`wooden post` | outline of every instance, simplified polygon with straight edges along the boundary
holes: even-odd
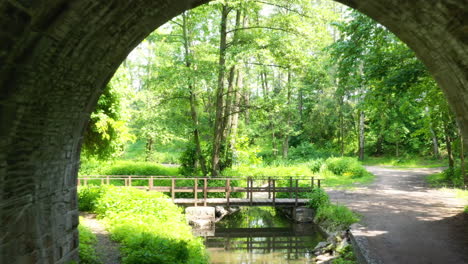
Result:
[[[311,177],[311,188],[314,189],[314,177]]]
[[[276,179],[271,180],[273,181],[273,193],[272,194],[273,198],[272,196],[273,202],[273,206],[275,206],[275,196],[276,188],[275,187],[276,183],[275,185]]]
[[[132,184],[132,176],[128,176],[129,181],[129,185],[131,188]]]
[[[154,178],[155,177],[151,176],[149,182],[149,189],[152,190],[154,186]]]
[[[252,206],[253,198],[253,180],[254,179],[250,178],[250,183],[251,181],[250,188],[250,206]]]
[[[247,180],[247,188],[246,186],[247,199],[249,199],[249,195],[250,195],[249,191],[250,181],[250,177],[248,177]]]
[[[268,177],[268,199],[271,199],[271,177]]]
[[[299,186],[298,184],[299,180],[297,179],[296,180],[295,196],[295,207],[299,206],[298,205],[298,190]]]
[[[204,206],[207,206],[207,187],[208,189],[207,184],[207,178],[203,178],[204,180]]]
[[[194,180],[194,195],[195,203],[195,207],[197,207],[197,203],[198,195],[197,196],[198,190],[198,180],[196,177]]]
[[[230,179],[227,179],[226,184],[226,190],[227,206],[231,205],[230,204]]]
[[[88,178],[85,178],[84,181],[84,185],[87,186],[88,184]]]
[[[172,178],[171,181],[171,194],[172,200],[174,203],[175,197],[175,178]]]
[[[289,183],[290,186],[289,191],[289,198],[292,198],[293,186],[293,182],[292,177],[290,177],[289,181],[290,185]]]
[[[317,185],[320,190],[321,187],[321,179],[317,179]]]
[[[110,185],[110,177],[108,176],[106,177],[107,183],[107,185]]]

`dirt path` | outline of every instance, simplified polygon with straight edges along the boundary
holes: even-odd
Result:
[[[80,223],[86,226],[96,235],[98,240],[96,248],[97,254],[102,262],[104,264],[121,264],[120,260],[119,245],[111,240],[110,239],[109,234],[105,229],[103,225],[96,218],[96,214],[82,213],[80,214],[83,218],[83,221]]]
[[[468,215],[462,213],[464,201],[456,198],[450,193],[428,188],[424,180],[424,176],[441,171],[438,169],[416,169],[398,170],[385,167],[365,167],[376,176],[376,180],[372,185],[351,190],[328,190],[333,201],[345,204],[362,215],[361,224],[365,227],[360,231],[367,239],[369,250],[378,261],[385,263],[407,264],[425,263],[455,264],[468,263]]]

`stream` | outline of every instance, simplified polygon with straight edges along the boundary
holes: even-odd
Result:
[[[317,244],[325,239],[314,224],[296,224],[274,209],[269,207],[244,207],[238,212],[226,217],[216,224],[215,230],[210,234],[203,234],[206,247],[210,256],[212,264],[230,263],[235,264],[271,264],[288,263],[292,264],[301,263],[314,263],[312,259],[313,256],[312,251]]]

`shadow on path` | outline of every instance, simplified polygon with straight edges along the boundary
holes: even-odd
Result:
[[[351,190],[340,190],[326,189],[334,202],[344,204],[362,216],[361,224],[363,225],[361,234],[367,237],[370,252],[378,259],[384,263],[412,264],[421,263],[454,263],[459,264],[468,262],[468,215],[463,213],[464,201],[455,197],[452,193],[429,188],[424,180],[425,176],[441,171],[438,169],[419,169],[397,170],[386,167],[369,166],[365,168],[376,176],[376,180],[373,184]]]

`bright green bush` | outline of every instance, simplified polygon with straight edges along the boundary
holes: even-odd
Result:
[[[80,263],[83,264],[100,264],[102,263],[97,256],[95,246],[96,248],[97,240],[96,235],[95,235],[86,227],[82,225],[78,225],[79,235],[79,253]]]
[[[317,223],[324,227],[328,230],[333,231],[339,230],[343,230],[347,229],[350,225],[359,221],[360,220],[356,214],[346,207],[341,205],[337,205],[329,203],[330,204],[323,205],[318,208],[316,212],[315,221]]]
[[[324,163],[324,160],[320,158],[319,159],[311,160],[309,163],[310,170],[315,173],[319,172],[321,168]]]
[[[325,161],[326,169],[330,171],[336,175],[341,175],[346,176],[352,178],[357,178],[364,177],[368,173],[365,169],[361,164],[361,163],[354,158],[344,157],[339,158],[330,158]]]
[[[322,189],[316,188],[310,193],[308,207],[315,209],[316,214],[314,219],[317,224],[319,224],[326,229],[330,231],[345,230],[352,224],[359,221],[358,216],[346,207],[341,205],[336,205],[331,203],[328,194]]]
[[[308,195],[309,200],[308,207],[313,209],[317,209],[323,206],[325,206],[329,204],[330,202],[330,200],[326,192],[322,189],[318,188],[314,188]]]
[[[91,201],[98,216],[103,219],[107,226],[112,238],[121,244],[123,264],[168,263],[180,264],[184,263],[195,264],[204,264],[208,262],[201,239],[193,237],[191,229],[187,224],[181,209],[171,202],[166,195],[158,192],[149,192],[131,188],[108,186],[99,186],[101,195],[95,196],[97,200]],[[85,188],[80,187],[79,193]]]
[[[102,193],[102,188],[95,186],[89,185],[91,186],[83,186],[79,187],[78,196],[78,207],[80,211],[93,212],[95,209],[95,204],[97,200],[101,197]]]

